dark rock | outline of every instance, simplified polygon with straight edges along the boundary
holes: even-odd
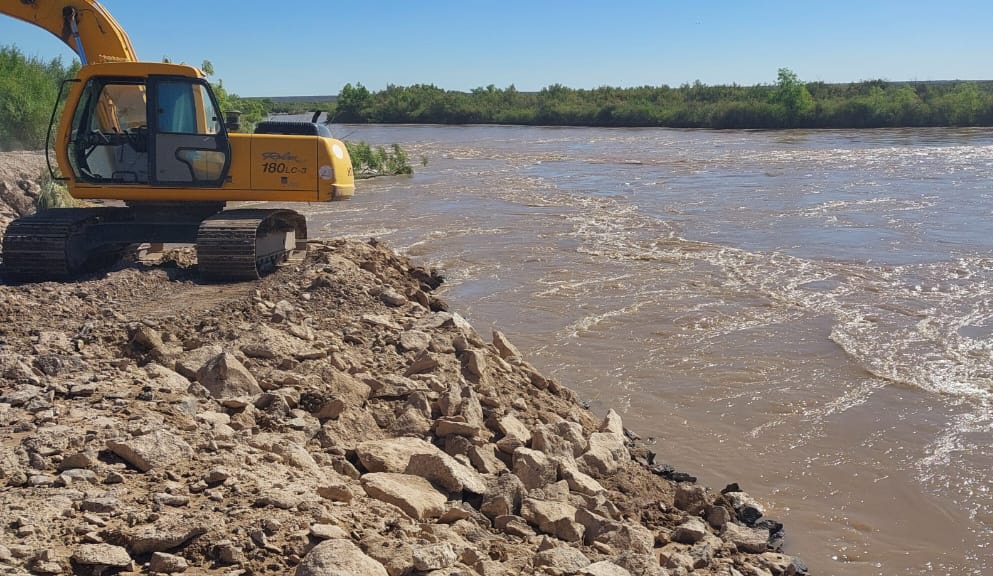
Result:
[[[738,488],[737,484],[731,484],[722,493],[721,498],[730,505],[735,512],[738,520],[749,526],[754,526],[757,521],[763,516],[764,510],[761,505],[746,493],[740,490],[728,490],[728,488]]]
[[[86,368],[86,363],[78,358],[70,356],[53,354],[49,354],[36,357],[33,364],[44,374],[50,376],[56,376],[67,373],[81,371]]]
[[[785,529],[783,523],[773,520],[765,519],[755,523],[754,528],[767,529],[769,532],[769,538],[768,543],[771,550],[781,550],[785,541]]]
[[[762,514],[759,510],[753,507],[744,507],[737,511],[737,516],[740,521],[749,526],[755,526],[757,521],[761,518]]]
[[[445,280],[445,271],[435,268],[426,269],[418,267],[410,270],[411,275],[420,282],[422,291],[429,292],[438,288]]]
[[[687,473],[676,471],[670,464],[660,464],[658,465],[651,466],[650,470],[655,474],[674,482],[686,482],[695,483],[697,478]]]

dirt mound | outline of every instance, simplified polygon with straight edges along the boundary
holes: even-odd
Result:
[[[432,293],[441,279],[372,241],[312,243],[305,261],[255,283],[199,285],[188,253],[154,266],[133,264],[73,283],[0,287],[0,510],[0,572],[7,574],[390,574],[775,574],[805,573],[802,562],[779,553],[783,526],[762,518],[761,507],[733,485],[718,495],[655,463],[653,453],[624,428],[616,413],[595,417],[563,385],[537,372],[501,333],[485,339]]]

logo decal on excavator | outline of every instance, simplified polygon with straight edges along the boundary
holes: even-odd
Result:
[[[322,165],[319,169],[318,173],[320,178],[324,180],[330,180],[333,176],[333,168],[329,165]]]
[[[262,156],[264,160],[273,160],[294,162],[298,162],[299,158],[291,152],[282,153],[274,152],[263,152]]]

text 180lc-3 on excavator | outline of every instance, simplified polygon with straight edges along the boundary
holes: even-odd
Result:
[[[355,181],[345,144],[332,138],[326,126],[313,123],[262,122],[253,134],[229,133],[211,88],[200,69],[185,65],[139,62],[124,30],[98,2],[91,0],[0,0],[0,12],[50,31],[74,49],[83,64],[77,77],[62,84],[68,93],[55,136],[54,151],[69,192],[76,199],[124,200],[124,206],[51,209],[13,221],[3,237],[3,275],[6,281],[23,282],[66,278],[116,260],[128,246],[140,243],[196,243],[201,278],[219,281],[257,279],[306,245],[306,219],[296,211],[275,209],[223,209],[227,201],[319,202],[351,198]]]

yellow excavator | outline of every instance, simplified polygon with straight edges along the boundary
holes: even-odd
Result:
[[[184,64],[139,62],[126,32],[100,4],[93,0],[0,0],[0,13],[47,29],[72,48],[83,63],[77,77],[64,82],[59,96],[68,91],[51,147],[70,195],[78,199],[118,200],[123,205],[51,209],[13,221],[4,234],[2,275],[7,283],[66,279],[116,261],[128,247],[143,243],[195,243],[201,278],[213,281],[255,280],[306,248],[307,228],[303,215],[287,209],[224,209],[227,201],[320,202],[347,199],[354,194],[354,177],[346,145],[332,138],[327,126],[313,122],[261,122],[253,134],[235,133],[236,125],[225,123],[215,95],[201,70]]]

